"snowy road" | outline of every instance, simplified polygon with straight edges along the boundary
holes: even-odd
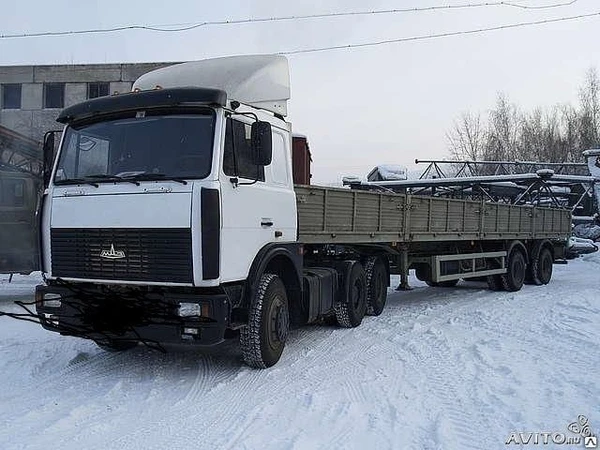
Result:
[[[312,326],[293,331],[281,361],[270,370],[259,371],[244,367],[235,342],[207,351],[185,349],[162,354],[141,347],[123,354],[104,353],[91,342],[49,333],[35,325],[0,317],[0,450],[35,449],[310,449],[314,448],[401,449],[463,449],[552,448],[548,445],[505,445],[512,432],[559,432],[574,438],[566,426],[585,413],[596,435],[600,430],[600,255],[594,254],[572,262],[567,266],[556,266],[553,281],[546,287],[525,286],[519,293],[499,293],[486,290],[483,284],[463,283],[452,289],[428,288],[420,284],[411,292],[391,293],[384,313],[378,318],[367,317],[358,329]],[[35,277],[18,277],[10,284],[0,276],[0,310],[17,312],[11,300],[31,298]],[[583,448],[583,443],[577,446],[554,445],[558,448]]]

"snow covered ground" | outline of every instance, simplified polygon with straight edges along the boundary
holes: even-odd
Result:
[[[429,288],[415,281],[414,291],[389,294],[387,308],[381,317],[368,317],[358,329],[312,326],[293,331],[281,361],[270,370],[258,371],[243,366],[235,341],[207,351],[188,348],[163,354],[141,347],[123,354],[107,354],[88,341],[56,335],[34,325],[0,316],[0,449],[256,449],[310,449],[315,448],[412,449],[585,448],[565,445],[505,445],[513,432],[556,432],[575,437],[566,427],[581,414],[588,416],[593,432],[600,433],[600,255],[595,253],[555,268],[554,278],[547,287],[525,286],[519,293],[499,293],[486,290],[483,284],[463,283],[452,289]],[[6,276],[0,276],[0,310],[16,312],[13,299],[30,299],[38,276],[18,276],[8,285]]]

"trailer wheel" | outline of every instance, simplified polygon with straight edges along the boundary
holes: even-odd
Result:
[[[511,253],[508,259],[507,272],[501,276],[502,286],[506,291],[512,292],[520,290],[524,284],[526,273],[526,269],[527,267],[525,257],[520,250],[515,249]]]
[[[387,277],[387,271],[383,262],[379,257],[371,257],[366,261],[365,268],[367,291],[367,304],[366,313],[367,315],[378,316],[382,313],[385,307],[387,296],[387,289],[388,283],[386,279]]]
[[[135,341],[118,341],[102,342],[96,342],[97,346],[103,350],[109,352],[121,352],[129,350],[136,347],[139,343]]]
[[[360,325],[366,312],[367,300],[367,285],[365,272],[362,265],[358,262],[352,262],[347,269],[344,277],[343,284],[339,301],[335,303],[334,310],[336,319],[339,325],[346,328],[353,328]]]
[[[284,348],[289,330],[289,313],[287,296],[284,284],[277,275],[265,272],[261,277],[249,311],[248,325],[240,330],[240,344],[244,361],[248,365],[255,368],[267,368],[272,366],[279,360]]]
[[[436,282],[432,281],[425,281],[428,286],[433,287],[441,287],[448,288],[455,287],[458,283],[459,280],[449,280],[447,281]]]
[[[487,285],[488,283],[488,288],[493,291],[499,291],[503,290],[503,286],[502,282],[501,275],[490,275],[486,277]]]
[[[429,265],[420,263],[421,264],[415,264],[414,268],[415,270],[415,274],[416,278],[420,281],[427,282],[427,280],[431,280],[431,269]]]
[[[550,250],[546,247],[542,248],[537,257],[532,262],[530,267],[531,279],[534,285],[544,285],[549,283],[551,279],[553,270],[553,258]]]

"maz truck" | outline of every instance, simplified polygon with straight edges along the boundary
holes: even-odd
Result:
[[[485,279],[492,290],[518,291],[525,281],[539,286],[551,281],[553,262],[563,258],[572,220],[568,210],[397,194],[312,186],[305,167],[310,160],[305,137],[292,135],[292,126],[286,119],[290,94],[287,58],[261,55],[221,58],[180,64],[150,72],[137,80],[131,93],[90,100],[64,109],[56,120],[65,126],[56,156],[50,136],[45,142],[45,187],[40,214],[42,267],[46,283],[36,288],[36,313],[46,330],[91,339],[106,350],[123,351],[141,343],[154,347],[182,343],[211,347],[238,335],[244,362],[257,369],[272,366],[280,359],[291,327],[309,323],[336,323],[342,327],[358,327],[366,314],[376,316],[384,311],[390,274],[400,274],[405,286],[410,268],[432,287],[455,286],[459,279]],[[292,148],[304,153],[292,159]]]

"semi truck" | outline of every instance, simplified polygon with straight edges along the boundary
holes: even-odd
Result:
[[[310,154],[306,137],[293,133],[291,123],[286,120],[290,93],[288,59],[277,54],[218,58],[175,65],[145,74],[135,82],[131,93],[90,100],[64,109],[56,120],[65,126],[56,156],[50,134],[44,144],[44,190],[39,217],[41,230],[41,262],[45,283],[36,287],[36,315],[46,330],[93,340],[107,351],[124,351],[141,343],[158,349],[174,343],[209,347],[238,336],[244,362],[253,368],[267,368],[279,362],[291,327],[312,323],[333,323],[346,328],[359,327],[365,315],[378,316],[384,312],[391,274],[399,274],[405,288],[410,270],[433,288],[453,287],[460,279],[485,280],[491,290],[518,291],[526,281],[539,286],[550,282],[553,263],[564,258],[565,245],[572,225],[569,210],[439,198],[310,185]]]

